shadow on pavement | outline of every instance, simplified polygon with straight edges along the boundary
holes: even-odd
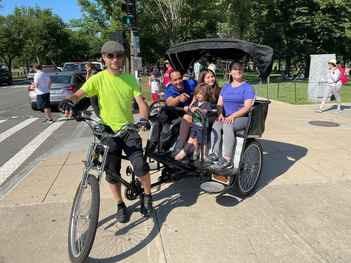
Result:
[[[132,220],[127,224],[120,224],[116,222],[115,215],[111,215],[99,221],[98,230],[107,231],[112,228],[113,230],[106,234],[109,235],[109,241],[103,238],[94,242],[93,248],[100,247],[112,248],[106,243],[113,243],[114,252],[115,256],[93,257],[89,257],[87,262],[103,262],[105,263],[118,262],[129,257],[134,254],[143,249],[150,243],[151,243],[160,232],[163,225],[166,220],[169,213],[174,209],[178,207],[188,207],[195,204],[200,194],[200,180],[197,178],[186,178],[171,184],[165,189],[159,192],[153,194],[154,203],[161,201],[155,208],[155,216],[149,219],[141,216],[134,220]],[[129,207],[130,211],[139,213],[139,202],[138,202]],[[152,221],[149,228],[147,226],[148,220],[152,220]],[[140,227],[141,224],[145,224],[145,226]]]
[[[276,178],[282,175],[288,170],[296,163],[307,154],[308,150],[307,148],[297,145],[287,143],[268,140],[259,140],[262,144],[264,153],[262,174],[258,183],[256,192],[263,188]]]
[[[111,215],[101,220],[98,226],[98,231],[108,231],[105,235],[96,240],[92,249],[110,248],[114,248],[114,251],[109,251],[109,255],[90,257],[87,262],[102,262],[106,263],[117,262],[127,258],[143,249],[155,239],[160,232],[163,225],[171,211],[179,207],[189,207],[195,204],[199,196],[206,193],[201,192],[199,178],[192,178],[190,177],[170,184],[167,188],[153,195],[154,201],[160,201],[155,208],[155,217],[148,219],[140,216],[126,224],[120,224],[115,221],[115,215]],[[264,153],[262,173],[256,189],[256,193],[262,189],[272,181],[283,174],[298,161],[305,156],[307,152],[307,148],[300,146],[281,142],[266,140],[260,140],[263,146]],[[216,201],[219,205],[227,207],[232,207],[240,203],[242,199],[238,198],[234,186],[231,189],[216,196]],[[139,213],[139,201],[129,207],[130,211]]]
[[[300,146],[292,144],[287,143],[268,140],[261,139],[258,141],[262,144],[263,150],[263,165],[261,175],[255,190],[251,195],[253,195],[262,189],[272,181],[276,178],[284,174],[288,170],[297,162],[307,154],[307,148]],[[216,198],[216,202],[220,205],[227,207],[232,207],[236,205],[242,201],[242,199],[238,197],[239,195],[236,190],[236,186],[235,186],[223,193],[219,194]]]

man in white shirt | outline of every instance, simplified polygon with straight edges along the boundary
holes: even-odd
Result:
[[[35,71],[34,79],[33,83],[37,97],[37,108],[43,111],[44,111],[45,117],[45,118],[44,122],[48,122],[50,123],[54,122],[54,121],[51,114],[50,101],[50,90],[51,82],[50,78],[46,73],[42,71],[42,65],[36,63],[33,67]]]

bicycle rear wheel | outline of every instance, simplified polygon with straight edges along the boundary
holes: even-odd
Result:
[[[69,222],[68,245],[69,256],[72,262],[76,263],[85,261],[89,254],[94,241],[98,223],[100,202],[99,183],[95,176],[89,174],[88,176],[86,185],[80,184],[76,192],[73,203]]]
[[[244,150],[243,155],[240,166],[241,166],[239,173],[236,178],[236,182],[238,189],[239,194],[243,197],[247,196],[253,192],[258,182],[259,178],[261,174],[262,167],[263,153],[262,147],[259,142],[255,141],[251,141]]]

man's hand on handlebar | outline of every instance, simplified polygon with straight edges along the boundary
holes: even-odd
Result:
[[[149,121],[143,118],[142,118],[138,121],[137,126],[139,127],[144,131],[150,129],[150,125]]]
[[[59,109],[64,112],[66,111],[71,112],[72,112],[72,117],[77,121],[83,121],[84,119],[81,114],[81,111],[77,110],[75,106],[77,105],[69,99],[64,99],[59,105]]]
[[[62,111],[72,111],[75,104],[70,100],[68,99],[64,99],[59,105],[59,109]]]

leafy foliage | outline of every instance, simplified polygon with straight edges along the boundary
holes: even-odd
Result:
[[[309,54],[324,53],[337,53],[345,61],[350,61],[351,51],[351,1],[333,0],[256,0],[250,1],[230,0],[136,0],[137,20],[137,29],[140,37],[141,51],[144,63],[158,63],[169,47],[175,43],[200,38],[217,37],[238,38],[272,46],[279,61],[285,61],[288,69],[290,64],[301,63],[308,66]],[[37,8],[19,8],[11,15],[4,17],[0,17],[0,59],[10,65],[14,60],[27,64],[35,62],[48,63],[60,63],[65,60],[94,58],[99,56],[99,49],[104,41],[110,38],[113,32],[124,32],[128,37],[128,29],[122,26],[122,16],[126,14],[122,9],[123,0],[78,0],[83,12],[83,18],[78,20],[72,20],[68,26],[64,24],[60,18],[52,14],[51,10],[41,10]]]

